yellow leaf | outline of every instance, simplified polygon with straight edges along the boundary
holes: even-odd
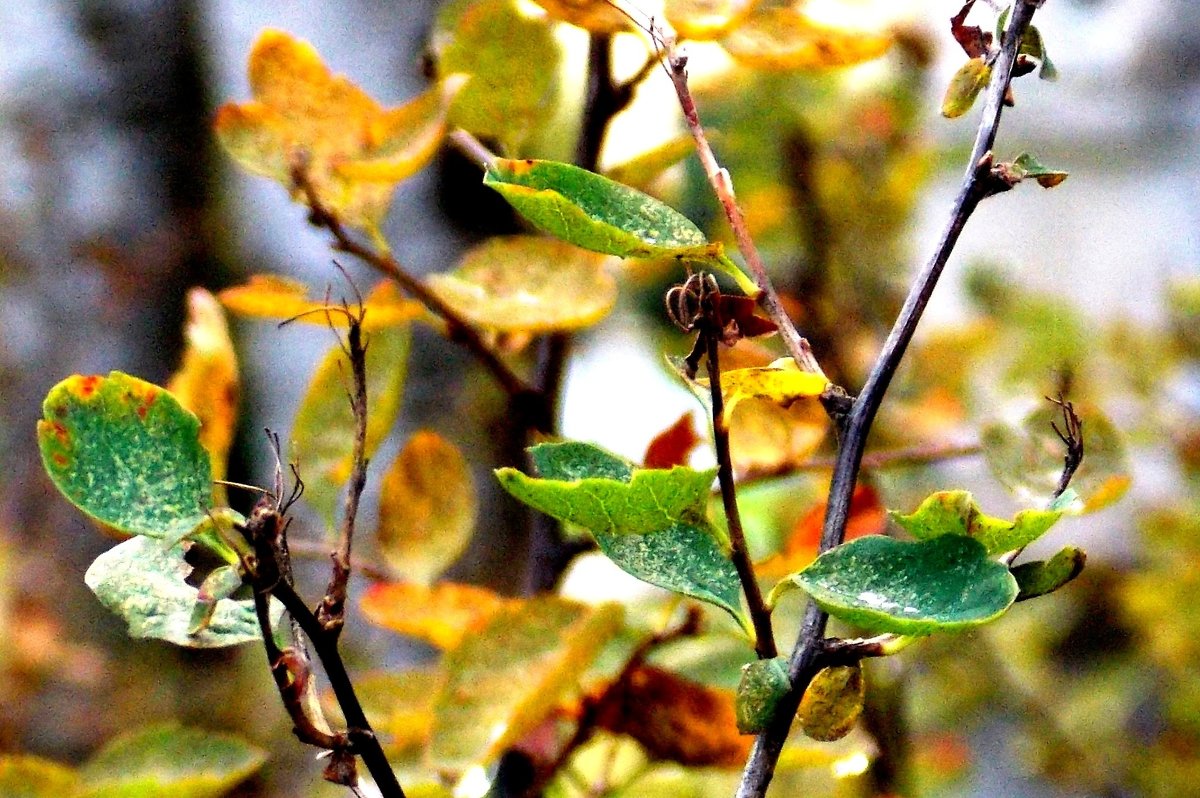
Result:
[[[451,122],[480,137],[498,141],[504,150],[515,151],[554,114],[561,50],[551,25],[544,20],[528,17],[518,7],[517,0],[448,0],[442,4],[434,25],[430,46],[438,76],[465,73],[472,78],[453,104]]]
[[[469,541],[473,530],[477,506],[475,490],[468,465],[458,448],[432,431],[419,431],[411,437],[383,479],[381,490],[377,538],[381,552],[392,566],[409,579],[427,584],[458,558]]]
[[[754,398],[765,399],[785,407],[800,398],[819,396],[829,384],[825,375],[801,370],[792,358],[781,358],[764,367],[737,369],[721,372],[721,385],[725,400],[724,421],[728,423],[737,405],[745,399]],[[707,384],[707,380],[699,380],[703,384]]]
[[[836,666],[823,669],[816,674],[803,695],[797,714],[805,734],[812,739],[823,742],[837,741],[850,733],[862,712],[865,699],[865,683],[860,662],[850,666]]]
[[[585,29],[593,33],[610,34],[630,29],[630,20],[623,14],[608,0],[532,0],[539,6],[545,10],[550,17]]]
[[[250,54],[248,71],[253,101],[241,104],[227,104],[218,111],[215,126],[218,139],[235,160],[250,172],[271,177],[293,191],[292,169],[302,162],[320,201],[346,223],[374,233],[387,210],[394,185],[422,168],[434,155],[445,132],[449,106],[466,83],[462,75],[450,75],[421,96],[400,107],[386,109],[343,76],[332,74],[311,45],[279,30],[266,30],[259,36]]]
[[[710,40],[719,38],[740,22],[758,6],[758,0],[665,0],[664,15],[681,38],[696,40]]]
[[[820,447],[829,426],[828,416],[817,402],[797,402],[787,409],[769,400],[749,399],[740,403],[738,413],[732,416],[730,423],[730,446],[734,469],[738,474],[772,473],[806,461]]]
[[[238,363],[223,311],[216,298],[206,290],[195,288],[188,292],[188,320],[185,330],[185,349],[182,363],[166,387],[179,401],[181,405],[200,419],[200,442],[211,458],[213,479],[220,480],[225,478],[228,455],[236,427],[239,392]],[[214,499],[219,504],[225,504],[224,486],[217,484],[214,488]]]
[[[226,308],[241,316],[280,320],[294,320],[299,323],[346,328],[349,320],[340,312],[323,313],[327,307],[341,307],[337,301],[320,298],[309,298],[307,285],[299,281],[273,275],[253,275],[246,284],[223,290],[218,296]],[[364,301],[365,314],[362,327],[367,331],[404,324],[425,315],[424,307],[418,302],[405,298],[396,284],[385,280],[377,285]],[[357,311],[356,305],[349,305],[351,312]]]
[[[980,92],[987,86],[991,76],[991,67],[982,57],[975,57],[963,64],[951,79],[944,96],[941,111],[942,115],[947,118],[956,118],[962,116],[971,108]]]
[[[617,287],[607,268],[614,259],[551,238],[532,236],[494,237],[471,249],[453,272],[429,276],[428,282],[432,290],[472,324],[500,332],[539,333],[579,329],[595,323],[607,315],[616,301]]]
[[[817,23],[807,17],[798,6],[759,9],[722,39],[721,44],[737,62],[752,68],[771,70],[809,70],[850,66],[877,58],[889,50],[892,38],[886,34],[840,29]]]
[[[497,612],[507,604],[506,599],[487,589],[467,584],[445,583],[429,586],[408,582],[376,583],[368,588],[361,600],[361,608],[366,618],[373,623],[404,635],[417,638],[441,649],[455,649],[467,636],[473,636],[486,626]]]

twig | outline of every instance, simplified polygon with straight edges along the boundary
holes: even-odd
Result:
[[[760,659],[771,659],[778,655],[772,627],[770,611],[766,608],[748,551],[737,502],[730,450],[728,424],[725,417],[719,365],[719,333],[710,329],[702,329],[700,334],[706,341],[708,371],[712,409],[713,440],[718,463],[718,480],[730,538],[730,555],[742,585],[755,634],[755,651]]]
[[[253,586],[256,611],[270,667],[282,700],[294,722],[297,735],[302,741],[330,750],[334,756],[325,774],[341,784],[354,784],[351,754],[360,756],[384,798],[406,798],[404,793],[362,709],[338,649],[338,634],[325,626],[299,596],[280,570],[277,539],[285,533],[286,525],[276,500],[265,496],[256,506],[242,531],[254,551],[253,559],[247,557],[246,570]],[[269,615],[269,599],[272,595],[279,599],[293,620],[308,639],[321,662],[348,727],[346,732],[330,735],[318,729],[299,701],[305,690],[303,682],[309,676],[307,663],[303,658],[279,649],[275,643]]]
[[[854,403],[845,423],[832,480],[819,552],[828,551],[843,542],[850,507],[850,501],[861,464],[866,439],[890,381],[898,367],[942,271],[970,215],[990,191],[991,154],[1007,90],[1011,80],[1020,40],[1041,1],[1019,0],[1015,3],[993,69],[980,124],[965,174],[949,220],[931,259],[918,275],[862,391]],[[823,644],[827,615],[810,600],[788,668],[793,687],[780,703],[773,720],[755,741],[738,790],[737,798],[761,798],[765,795],[802,694],[813,677]]]
[[[908,447],[870,452],[863,454],[860,468],[865,471],[928,465],[955,459],[977,456],[982,452],[982,445],[978,442],[963,443],[942,443],[920,444]],[[755,469],[745,473],[738,482],[743,485],[754,482],[788,477],[797,473],[829,470],[835,467],[838,458],[831,456],[812,458],[800,463],[786,463],[778,467]]]
[[[494,164],[498,157],[473,135],[462,128],[457,128],[449,133],[448,138],[449,143],[459,150],[465,156],[476,163],[485,170]]]
[[[535,393],[509,368],[483,339],[477,329],[431,291],[419,279],[405,271],[391,255],[377,251],[351,238],[339,219],[322,204],[304,170],[302,163],[293,168],[292,178],[296,188],[304,194],[309,210],[309,221],[315,226],[327,229],[333,237],[335,249],[352,255],[399,284],[405,291],[446,323],[449,338],[462,343],[492,375],[509,395],[534,398]]]
[[[656,45],[663,48],[666,68],[676,92],[687,125],[696,143],[697,152],[706,175],[724,211],[734,235],[739,249],[761,293],[759,300],[766,312],[779,328],[780,335],[789,353],[801,369],[818,374],[823,373],[808,342],[798,331],[785,310],[750,234],[743,214],[737,203],[729,173],[719,165],[700,122],[697,108],[689,88],[686,67],[688,58],[676,50],[674,41],[652,23],[649,32]]]
[[[366,347],[362,334],[362,326],[366,311],[360,304],[358,316],[351,315],[347,336],[343,349],[351,368],[352,389],[349,398],[355,425],[352,453],[352,468],[344,503],[343,517],[336,550],[331,554],[331,573],[325,594],[316,612],[317,618],[335,639],[344,626],[345,604],[351,568],[351,549],[360,500],[365,487],[367,466],[366,445],[368,414],[368,403],[366,369]]]
[[[1060,407],[1063,421],[1063,428],[1052,422],[1051,427],[1065,446],[1064,466],[1051,501],[1055,501],[1067,490],[1074,475],[1084,459],[1083,422],[1076,412],[1073,403],[1067,400],[1062,392],[1056,399],[1046,398]]]
[[[350,562],[352,575],[357,575],[373,581],[394,581],[399,577],[387,567],[376,562],[364,559],[359,555],[355,555],[350,558]],[[294,556],[308,560],[327,560],[330,554],[329,546],[324,542],[316,540],[300,539],[290,539],[289,544],[289,549]]]

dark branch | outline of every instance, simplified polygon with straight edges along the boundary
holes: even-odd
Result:
[[[1020,0],[1014,6],[993,70],[980,125],[963,180],[949,220],[933,255],[917,277],[861,393],[855,401],[845,424],[830,488],[820,551],[826,552],[843,542],[850,503],[859,471],[867,437],[890,381],[899,365],[932,293],[964,226],[988,190],[992,162],[991,153],[1017,55],[1019,41],[1040,3]],[[793,688],[780,704],[773,720],[755,742],[738,790],[737,798],[761,798],[765,795],[802,694],[815,673],[824,645],[827,615],[810,601],[788,666]]]
[[[730,450],[728,424],[725,416],[719,364],[719,332],[706,323],[699,334],[706,341],[707,365],[711,395],[713,439],[718,463],[718,480],[728,527],[731,548],[730,555],[740,579],[755,633],[755,650],[760,659],[769,659],[778,655],[772,627],[770,611],[766,608],[748,551],[737,502]]]

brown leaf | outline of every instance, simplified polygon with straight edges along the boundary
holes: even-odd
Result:
[[[957,15],[951,18],[951,34],[970,58],[982,57],[989,52],[993,38],[991,32],[985,32],[978,26],[966,26],[964,21],[974,5],[975,0],[968,0],[963,6]]]
[[[688,766],[740,767],[747,757],[753,738],[739,735],[736,724],[735,697],[733,691],[714,689],[653,666],[643,665],[638,667],[625,679],[612,684],[597,698],[599,727],[616,733],[628,735],[641,744],[652,759],[673,761]]]
[[[701,441],[695,429],[693,415],[689,412],[685,412],[668,428],[657,435],[647,447],[643,461],[646,468],[667,469],[677,466],[686,466],[691,453]]]

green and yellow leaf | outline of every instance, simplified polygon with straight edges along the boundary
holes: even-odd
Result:
[[[997,554],[1024,547],[1040,537],[1062,517],[1064,511],[1031,509],[1018,512],[1012,522],[984,515],[969,492],[960,490],[937,492],[928,496],[914,512],[906,515],[890,510],[892,519],[919,540],[929,540],[942,535],[959,535],[971,537],[980,541],[990,554]]]
[[[471,249],[452,273],[431,275],[427,281],[433,292],[473,325],[501,332],[522,332],[534,334],[576,330],[596,323],[609,314],[617,299],[617,285],[608,268],[611,259],[558,240],[534,236],[508,236],[491,238]]]
[[[85,514],[120,534],[179,539],[203,522],[212,504],[212,462],[200,441],[200,420],[182,407],[177,399],[162,388],[115,370],[107,376],[71,376],[51,389],[43,405],[43,419],[38,422],[38,440],[46,470],[62,494]]]

